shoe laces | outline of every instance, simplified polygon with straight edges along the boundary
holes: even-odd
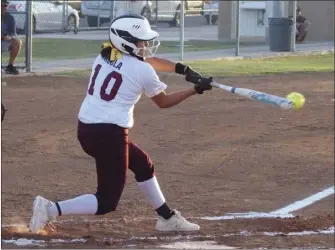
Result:
[[[187,222],[187,220],[183,217],[179,211],[175,210],[174,209],[175,216],[176,216],[178,220],[176,220],[178,224],[181,222]]]

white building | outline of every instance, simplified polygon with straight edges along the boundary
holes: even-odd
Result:
[[[287,17],[289,11],[288,9],[289,1],[276,1],[276,8],[273,8],[274,1],[240,1],[240,37],[241,41],[266,41],[266,35],[268,27],[268,17],[279,16]],[[306,40],[315,41],[329,41],[334,39],[334,1],[319,1],[297,1],[302,10],[303,15],[311,22],[311,28],[307,36]],[[218,35],[218,40],[234,40],[236,36],[236,23],[237,1],[220,1],[219,8]]]

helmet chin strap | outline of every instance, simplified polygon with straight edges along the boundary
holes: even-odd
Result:
[[[135,50],[131,47],[125,44],[123,44],[123,46],[125,49],[130,55],[135,57],[142,61],[144,61],[144,57],[139,56],[134,53],[133,50]]]
[[[134,49],[128,45],[124,44],[122,44],[122,45],[127,52],[132,56],[137,58],[138,59],[142,61],[144,61],[144,57],[143,57],[136,55],[133,51]],[[110,38],[109,40],[111,44],[113,44]]]

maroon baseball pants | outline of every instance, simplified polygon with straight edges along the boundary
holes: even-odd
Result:
[[[86,153],[94,158],[96,162],[97,182],[97,189],[96,194],[98,205],[97,215],[101,215],[115,210],[119,202],[126,180],[128,167],[135,175],[136,182],[142,182],[151,179],[154,175],[154,166],[148,154],[146,153],[128,139],[128,129],[123,128],[113,124],[85,124],[79,121],[78,124],[77,136],[82,148]]]

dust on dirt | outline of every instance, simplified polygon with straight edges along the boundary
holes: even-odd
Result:
[[[329,73],[292,74],[249,77],[238,77],[218,80],[234,86],[250,88],[282,96],[294,91],[303,93],[307,100],[304,108],[296,112],[283,111],[275,107],[251,101],[216,89],[201,96],[193,96],[178,106],[163,110],[156,107],[150,99],[143,97],[135,109],[135,125],[130,134],[131,139],[150,154],[155,164],[155,171],[169,205],[181,211],[185,217],[200,224],[200,232],[188,234],[183,233],[163,234],[154,231],[155,213],[137,189],[133,175],[129,174],[126,187],[117,211],[104,216],[84,216],[60,218],[56,224],[57,230],[54,234],[36,236],[28,233],[26,226],[30,218],[33,198],[38,194],[52,200],[64,200],[82,194],[95,192],[96,182],[94,161],[84,154],[76,138],[77,114],[86,91],[88,78],[51,76],[14,77],[6,79],[7,86],[2,89],[2,98],[8,109],[2,128],[2,239],[22,238],[42,240],[48,248],[71,248],[79,245],[83,248],[147,248],[158,247],[164,243],[189,240],[205,241],[211,240],[224,245],[246,248],[272,247],[279,248],[306,247],[334,247],[334,234],[288,235],[293,232],[326,230],[334,225],[333,196],[293,213],[295,218],[245,219],[218,221],[202,220],[202,216],[221,216],[227,213],[256,211],[269,212],[283,207],[334,185],[334,73]],[[162,75],[162,80],[169,84],[169,92],[188,87],[180,76]],[[55,243],[51,239],[83,239],[85,243]],[[4,248],[23,248],[2,242]],[[282,233],[275,235],[265,235],[264,231]]]

